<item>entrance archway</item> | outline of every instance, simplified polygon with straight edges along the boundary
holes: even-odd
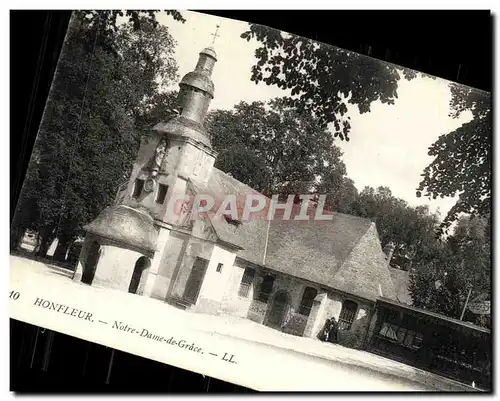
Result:
[[[287,315],[290,307],[289,297],[286,291],[279,291],[275,295],[268,312],[266,325],[273,328],[281,330],[282,326]]]
[[[147,271],[151,264],[150,259],[144,256],[142,256],[136,261],[135,265],[128,291],[130,293],[138,294],[142,294],[145,283],[147,276]]]
[[[81,280],[82,283],[86,284],[91,285],[94,278],[95,273],[97,264],[100,256],[100,251],[101,251],[99,243],[93,240],[88,249]]]

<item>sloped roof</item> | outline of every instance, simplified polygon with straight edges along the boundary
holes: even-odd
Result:
[[[199,123],[179,115],[166,122],[160,122],[153,127],[152,129],[161,133],[165,133],[182,137],[188,137],[210,148],[211,146],[211,142],[204,126]]]
[[[213,213],[209,213],[212,224],[217,234],[222,241],[244,248],[237,253],[239,257],[255,264],[262,264],[265,246],[268,222],[263,218],[257,219],[253,219],[243,222],[237,227],[230,224],[223,218],[213,218]],[[236,197],[242,197],[249,194],[259,194],[258,192],[234,178],[215,168],[214,167],[209,182],[205,185],[194,182],[190,183],[195,193],[201,193],[213,196],[217,199],[222,199],[224,195],[236,195]]]
[[[339,213],[328,213],[333,215],[332,220],[291,220],[275,219],[268,221],[264,215],[242,222],[237,226],[230,224],[223,218],[216,218],[212,220],[213,227],[221,240],[243,248],[238,253],[238,257],[273,270],[375,301],[381,295],[395,300],[395,294],[385,256],[382,250],[374,223],[367,219]],[[195,192],[209,194],[219,199],[228,194],[240,197],[258,192],[214,167],[208,184],[203,185],[191,182]],[[295,210],[292,216],[299,210]]]
[[[487,328],[479,326],[469,322],[463,321],[456,319],[434,312],[413,306],[404,304],[393,300],[382,297],[377,299],[377,304],[382,305],[386,304],[391,305],[422,315],[437,319],[441,321],[446,322],[466,328],[482,332],[487,334],[491,334],[491,330]]]
[[[268,247],[265,264],[285,273],[330,286],[336,274],[360,239],[367,231],[371,223],[370,221],[356,217],[342,214],[334,213],[333,220],[325,221],[310,220],[306,221],[286,220],[271,220],[269,232]]]
[[[374,301],[381,296],[394,300],[396,295],[391,278],[387,261],[382,250],[375,224],[370,222],[370,225],[366,232],[359,240],[347,258],[331,281],[331,287]]]
[[[390,267],[389,269],[396,293],[396,299],[400,302],[408,305],[412,305],[412,300],[411,296],[409,292],[409,272],[399,269]]]
[[[93,221],[84,227],[87,232],[144,250],[151,252],[156,251],[156,242],[158,233],[154,225],[153,219],[146,211],[129,207],[125,205],[118,205],[105,208]]]

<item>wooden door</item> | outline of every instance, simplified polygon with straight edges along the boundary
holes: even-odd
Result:
[[[196,258],[194,263],[184,291],[183,298],[186,301],[192,304],[196,304],[199,294],[205,275],[208,265],[208,260],[200,258]]]
[[[275,296],[270,309],[267,322],[267,325],[274,328],[281,329],[281,326],[288,312],[289,305],[288,298],[286,293],[280,291]]]

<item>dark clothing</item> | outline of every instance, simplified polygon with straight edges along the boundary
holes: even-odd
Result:
[[[338,325],[334,318],[330,318],[332,319],[327,319],[324,325],[322,330],[318,333],[318,339],[325,342],[336,343],[337,343],[337,335]]]
[[[321,331],[319,332],[317,336],[319,340],[323,341],[327,341],[328,339],[329,329],[330,323],[330,319],[327,319]]]
[[[331,343],[337,343],[338,338],[337,337],[338,325],[334,318],[330,322],[328,333],[328,337],[327,341]]]

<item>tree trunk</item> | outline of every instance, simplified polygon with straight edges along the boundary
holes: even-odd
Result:
[[[39,247],[35,254],[40,257],[44,257],[46,256],[52,242],[54,238],[50,234],[50,236],[41,237]]]
[[[70,246],[74,240],[74,236],[65,236],[63,233],[58,239],[58,243],[55,251],[53,256],[53,260],[61,262],[64,262],[66,259],[66,255],[68,250]]]
[[[10,250],[13,251],[17,251],[25,234],[26,230],[25,228],[19,227],[12,227],[10,235]]]
[[[53,233],[53,230],[48,228],[41,229],[38,234],[39,234],[39,238],[38,249],[35,250],[35,255],[39,257],[45,257],[55,237]]]

